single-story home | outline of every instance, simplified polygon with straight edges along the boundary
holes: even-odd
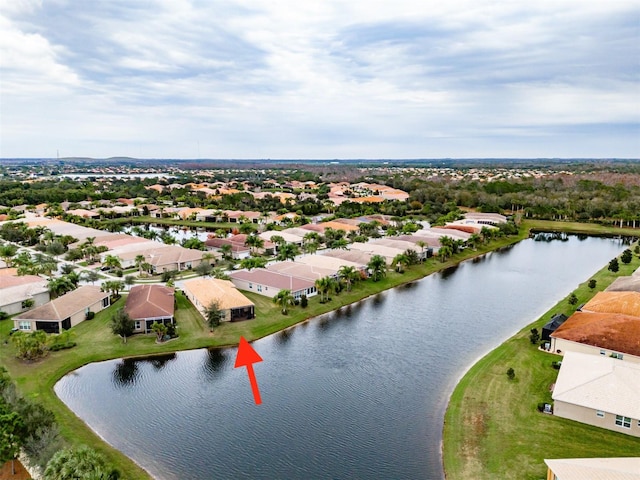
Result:
[[[358,264],[367,265],[371,259],[372,254],[355,250],[328,249],[321,252],[321,255],[348,261]]]
[[[317,294],[317,290],[315,286],[315,281],[296,277],[282,273],[271,271],[262,268],[258,268],[250,271],[244,270],[235,271],[230,274],[230,278],[233,283],[238,289],[250,291],[272,298],[276,296],[280,290],[289,289],[294,298],[298,299],[305,295],[309,297]]]
[[[554,402],[553,414],[559,417],[565,418],[630,435],[640,437],[640,364],[620,361],[610,357],[573,352],[566,352],[552,394]]]
[[[20,330],[27,331],[43,330],[48,333],[60,333],[63,329],[67,330],[85,320],[89,312],[97,313],[110,305],[109,293],[101,291],[100,286],[86,285],[80,287],[41,306],[28,311],[14,317],[14,326]]]
[[[640,480],[640,457],[610,457],[608,458],[587,458],[565,459],[544,459],[548,469],[546,480]]]
[[[217,302],[219,308],[221,312],[221,321],[236,321],[252,319],[255,317],[255,305],[246,296],[241,293],[231,281],[211,278],[195,278],[197,279],[188,280],[183,283],[183,291],[187,297],[201,314],[206,317],[205,311],[212,302]]]
[[[620,314],[576,312],[550,335],[550,350],[561,354],[569,351],[586,353],[605,356],[610,356],[634,362],[640,363],[640,317]]]
[[[47,303],[50,299],[47,280],[35,275],[27,275],[23,276],[11,275],[0,275],[0,310],[10,315],[22,312],[32,307],[38,307]]]
[[[325,269],[333,270],[337,272],[344,266],[352,267],[359,271],[366,273],[367,269],[367,264],[354,262],[326,255],[314,254],[309,255],[304,255],[296,259],[296,263],[300,263],[311,266],[324,268]]]
[[[134,333],[148,333],[153,332],[151,328],[154,323],[158,322],[166,325],[174,323],[175,299],[175,295],[174,288],[158,285],[134,285],[128,294],[124,310],[135,323]]]
[[[296,278],[306,279],[315,282],[315,281],[325,277],[330,277],[337,278],[337,270],[328,268],[314,266],[302,263],[289,261],[285,261],[281,262],[277,262],[267,266],[266,269],[270,271],[286,274]]]

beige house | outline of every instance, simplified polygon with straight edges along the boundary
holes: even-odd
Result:
[[[611,458],[588,458],[566,459],[545,459],[545,463],[548,467],[547,480],[640,480],[640,457],[613,457]]]
[[[299,299],[304,295],[310,297],[317,294],[317,290],[315,286],[315,281],[291,276],[283,273],[266,270],[266,269],[258,268],[250,271],[244,270],[232,272],[230,275],[231,280],[236,287],[241,290],[251,291],[272,298],[276,296],[280,290],[289,289],[295,299]]]
[[[85,320],[89,312],[97,313],[110,305],[109,293],[101,291],[99,286],[86,285],[81,287],[38,307],[14,317],[14,326],[20,330],[30,332],[28,331],[42,330],[48,333],[60,333],[63,329],[67,330]]]
[[[135,285],[131,289],[128,295],[124,310],[135,323],[134,333],[148,333],[152,332],[152,327],[155,322],[163,323],[165,325],[174,323],[175,296],[173,288],[160,285]]]
[[[252,319],[255,315],[255,306],[248,298],[241,293],[231,281],[209,278],[210,279],[198,278],[185,281],[183,285],[183,291],[187,297],[201,314],[206,318],[205,309],[213,302],[217,302],[218,306],[221,311],[221,321],[235,321]]]
[[[13,315],[24,311],[28,309],[30,303],[33,303],[32,307],[38,307],[48,302],[50,299],[47,280],[35,275],[27,275],[23,276],[11,275],[0,275],[0,310],[10,315]]]
[[[562,361],[562,365],[552,395],[554,402],[553,414],[565,418],[630,435],[640,437],[640,365],[635,363],[620,361],[614,358],[567,351]]]

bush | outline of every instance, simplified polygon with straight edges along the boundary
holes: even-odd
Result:
[[[537,404],[537,410],[542,413],[545,409],[545,405],[547,405],[543,402],[541,402]]]
[[[588,283],[588,287],[591,289],[594,289],[596,287],[597,283],[598,282],[594,279],[590,279]]]
[[[537,344],[540,339],[540,335],[537,328],[531,328],[529,338],[531,343],[532,344],[534,345]]]
[[[576,305],[578,303],[578,299],[574,292],[569,296],[568,303],[572,305]]]
[[[626,249],[622,254],[621,256],[621,260],[624,264],[628,264],[631,262],[632,258],[632,253],[630,249]]]
[[[619,268],[619,264],[617,258],[615,258],[610,261],[608,266],[608,270],[614,272],[614,273],[618,272]]]
[[[90,320],[94,319],[95,315],[95,312],[91,311],[89,311],[88,313],[87,311],[85,318],[86,320]]]
[[[302,295],[300,299],[300,305],[302,308],[306,308],[308,305],[308,299],[306,295]]]
[[[506,373],[509,380],[514,380],[515,376],[515,372],[513,368],[511,366],[507,371]]]
[[[67,342],[65,343],[57,343],[50,346],[48,347],[49,351],[57,351],[67,349],[69,349],[74,347],[78,344],[75,342]]]

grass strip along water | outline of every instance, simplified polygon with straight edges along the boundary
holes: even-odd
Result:
[[[59,400],[53,390],[55,383],[64,375],[88,363],[116,358],[160,354],[190,349],[235,346],[241,335],[251,341],[270,335],[319,315],[358,301],[387,289],[422,278],[430,274],[455,265],[462,261],[517,242],[527,237],[530,229],[556,229],[557,222],[523,222],[520,235],[495,240],[474,250],[467,249],[444,262],[433,258],[422,264],[409,267],[401,274],[389,271],[386,277],[377,282],[358,282],[350,292],[344,291],[327,302],[321,304],[318,297],[310,298],[308,308],[294,307],[285,317],[270,299],[253,293],[245,292],[256,305],[256,318],[252,321],[233,323],[224,323],[210,333],[201,316],[183,295],[177,294],[176,320],[180,337],[162,344],[156,344],[154,335],[138,335],[129,338],[126,344],[112,334],[109,325],[114,311],[125,304],[122,298],[108,309],[97,314],[93,320],[84,322],[73,328],[77,346],[69,350],[52,352],[45,358],[33,363],[26,363],[15,358],[15,349],[8,340],[13,321],[7,320],[0,322],[0,337],[4,340],[0,346],[0,361],[8,370],[23,395],[37,400],[55,413],[63,437],[72,445],[86,444],[101,452],[121,470],[124,479],[148,479],[148,474],[127,457],[104,442]],[[633,230],[608,229],[610,234],[633,234]]]
[[[552,368],[552,362],[560,360],[560,356],[540,351],[529,339],[530,329],[537,328],[539,332],[554,313],[562,313],[569,316],[576,311],[576,307],[585,303],[599,291],[603,290],[619,276],[631,275],[640,265],[640,259],[634,255],[632,262],[626,265],[620,262],[620,271],[611,273],[606,266],[590,278],[596,279],[596,289],[589,288],[588,279],[541,317],[481,359],[462,378],[452,394],[446,414],[443,437],[443,459],[447,480],[469,479],[536,480],[546,478],[545,458],[615,457],[636,456],[640,453],[640,438],[623,434],[542,413],[537,410],[539,402],[552,403],[550,387],[555,381],[559,370]],[[509,368],[514,368],[515,378],[510,381],[506,373]],[[573,293],[578,302],[570,300]]]

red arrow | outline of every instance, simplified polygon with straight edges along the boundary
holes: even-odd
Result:
[[[240,337],[240,339],[234,369],[242,366],[246,366],[256,406],[262,403],[258,386],[253,368],[253,363],[264,361],[260,356],[247,341],[244,337]]]

